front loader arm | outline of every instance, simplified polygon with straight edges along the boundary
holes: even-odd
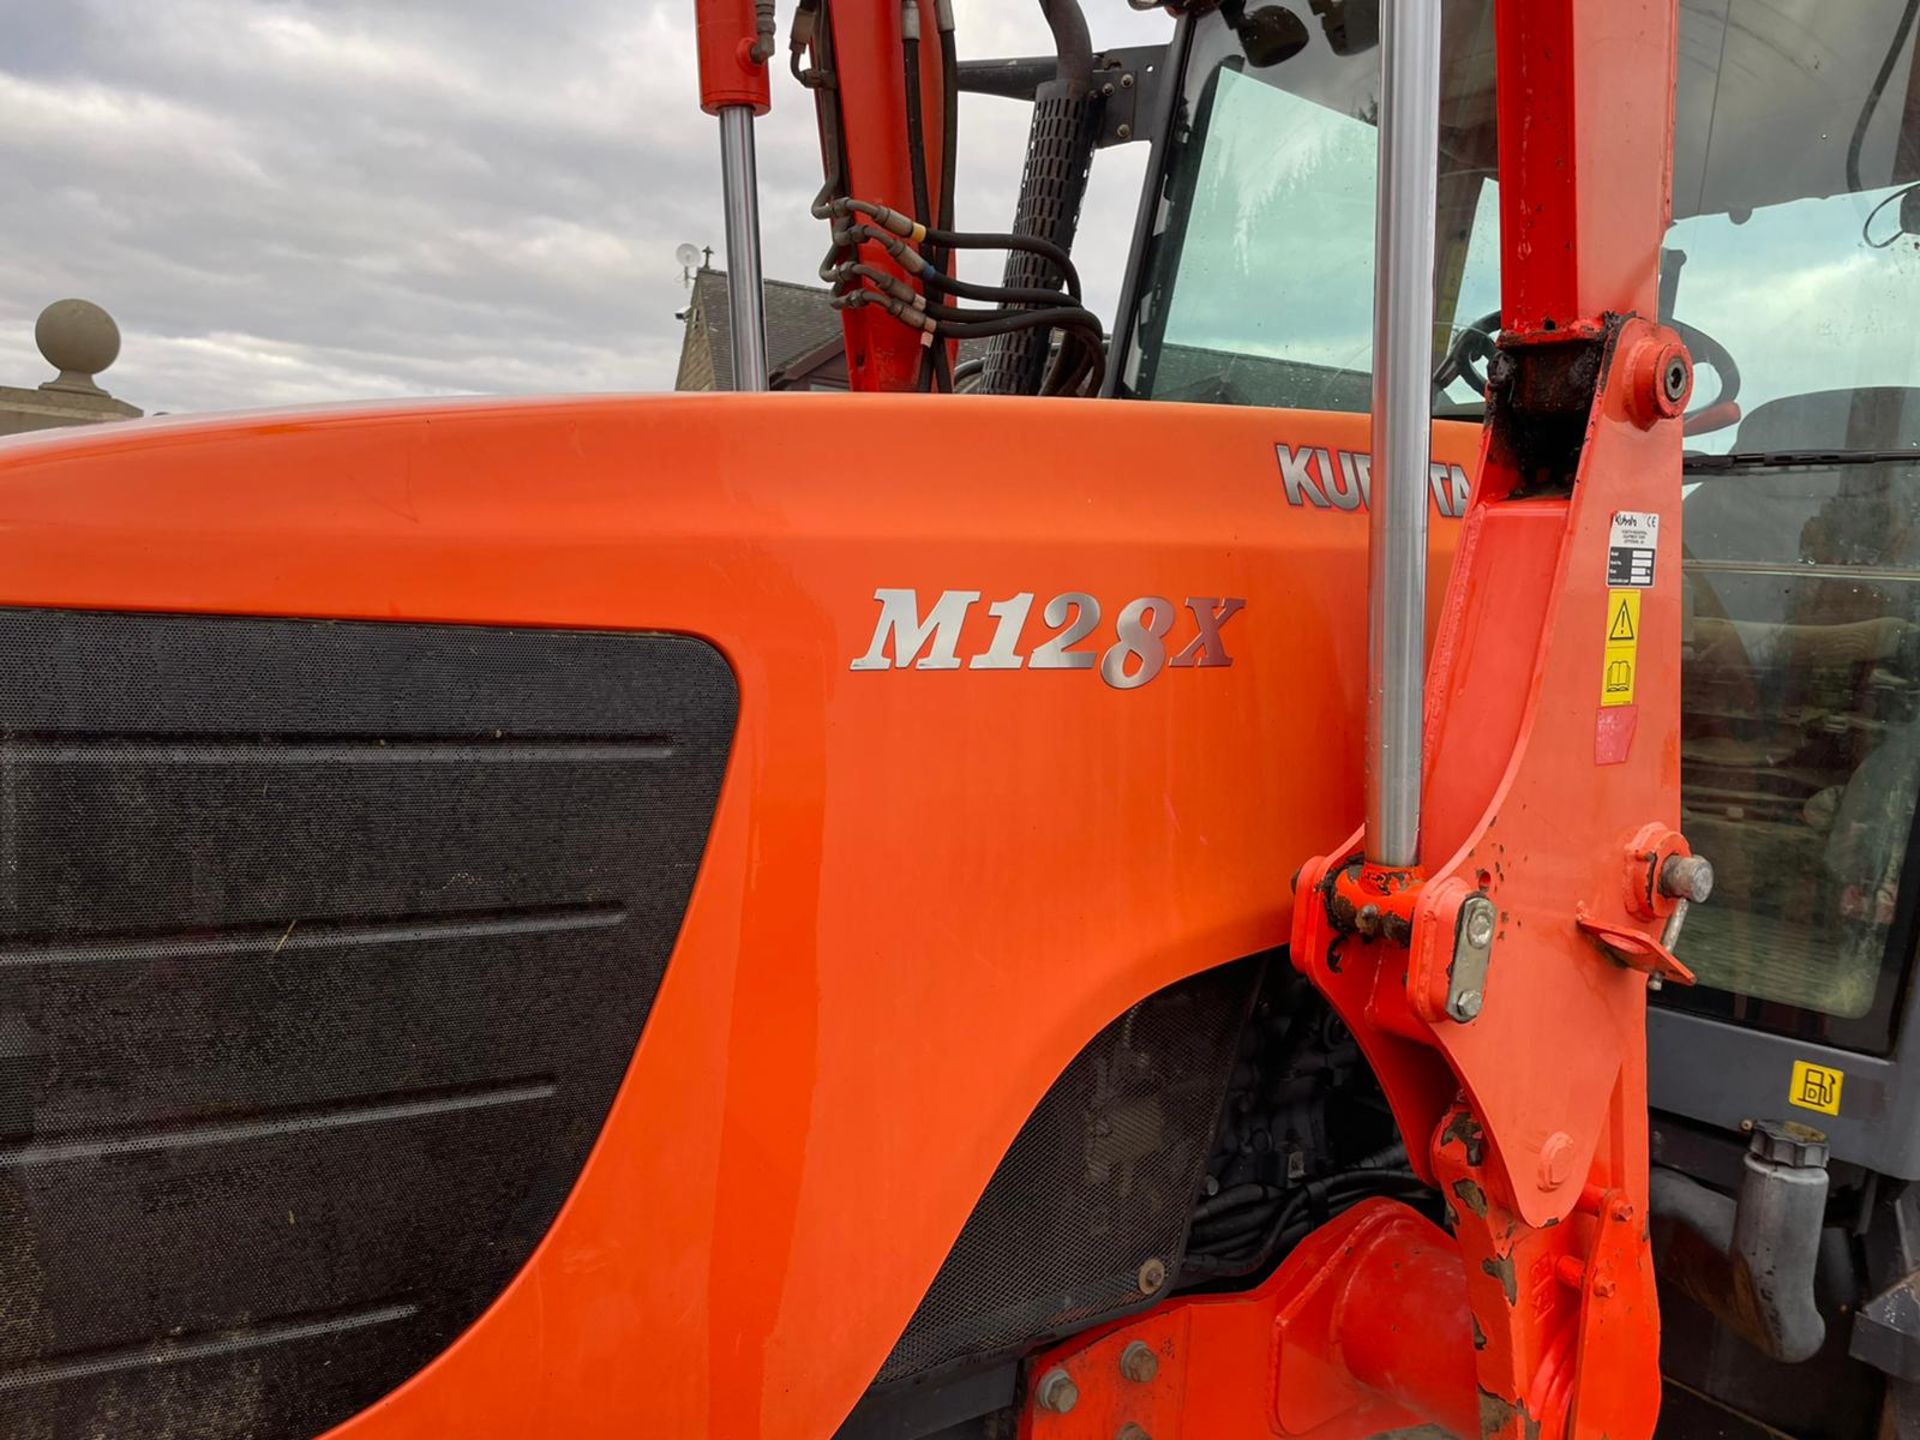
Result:
[[[1190,1300],[1061,1350],[1042,1364],[1030,1436],[1270,1434],[1352,1438],[1423,1421],[1489,1437],[1650,1436],[1659,1407],[1658,1328],[1648,1233],[1645,1011],[1648,985],[1690,979],[1664,941],[1687,898],[1704,898],[1706,874],[1679,834],[1680,428],[1692,367],[1676,336],[1656,324],[1657,256],[1669,216],[1676,10],[1672,0],[1501,0],[1497,8],[1504,330],[1491,384],[1482,460],[1427,677],[1419,865],[1377,864],[1365,831],[1298,873],[1291,953],[1357,1035],[1380,1079],[1417,1169],[1445,1193],[1452,1237],[1390,1201],[1369,1201],[1316,1232],[1255,1292]],[[1045,1376],[1062,1371],[1084,1397],[1070,1409],[1046,1409]],[[1158,1358],[1126,1375],[1119,1358],[1137,1342]]]

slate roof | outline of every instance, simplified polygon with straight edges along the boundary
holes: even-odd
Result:
[[[817,386],[825,376],[827,388],[845,388],[842,314],[831,307],[828,288],[768,279],[765,284],[769,374],[774,388],[802,388],[810,382]],[[705,266],[695,274],[689,305],[682,313],[686,326],[675,386],[678,391],[730,390],[733,383],[729,324],[730,308],[725,272]],[[987,338],[960,341],[959,358],[963,361],[985,357],[993,342]]]
[[[729,327],[730,309],[725,272],[703,266],[695,275],[686,316],[687,327],[675,386],[676,390],[728,390],[734,386]],[[764,281],[769,371],[775,371],[840,339],[841,331],[840,313],[830,307],[828,288],[775,280]]]

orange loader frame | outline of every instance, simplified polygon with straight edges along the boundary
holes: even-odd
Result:
[[[1659,246],[1668,222],[1678,9],[1668,0],[1502,0],[1496,5],[1504,324],[1480,465],[1427,679],[1421,867],[1388,869],[1363,858],[1364,832],[1299,870],[1291,955],[1354,1031],[1380,1079],[1419,1173],[1443,1189],[1453,1221],[1451,1238],[1396,1201],[1369,1200],[1317,1231],[1253,1294],[1190,1299],[1060,1348],[1044,1362],[1078,1403],[1028,1414],[1029,1437],[1281,1435],[1345,1440],[1428,1421],[1458,1433],[1525,1440],[1649,1436],[1659,1411],[1658,1320],[1649,1240],[1645,1010],[1648,985],[1692,980],[1664,939],[1702,872],[1678,831],[1681,417],[1691,388],[1691,363],[1675,334],[1655,323]],[[1653,539],[1650,568],[1633,557]]]

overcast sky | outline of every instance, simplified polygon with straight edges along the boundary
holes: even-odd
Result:
[[[671,388],[684,300],[676,244],[722,245],[716,123],[698,109],[689,0],[0,0],[0,244],[0,384],[34,384],[47,375],[30,333],[44,303],[75,294],[113,311],[126,340],[107,387],[149,410],[182,411],[435,393],[613,391]],[[827,238],[805,209],[821,180],[810,100],[784,71],[786,0],[772,114],[758,124],[767,274],[811,280]],[[957,214],[967,228],[1000,229],[1009,224],[1028,115],[1023,104],[966,97]],[[1146,151],[1135,144],[1098,157],[1083,258],[1095,304],[1109,314]],[[963,0],[962,56],[1041,52],[1048,47],[1036,0]],[[1087,0],[1096,44],[1164,39],[1171,22],[1112,0]]]

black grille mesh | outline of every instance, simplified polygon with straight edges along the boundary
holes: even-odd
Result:
[[[403,1381],[459,1334],[506,1285],[550,1225],[600,1129],[661,981],[698,866],[732,735],[737,695],[725,661],[705,643],[679,637],[0,609],[0,1434],[11,1440],[165,1435],[214,1440],[293,1440],[323,1431]]]
[[[1239,1033],[1264,964],[1257,956],[1190,977],[1145,999],[1103,1029],[1056,1080],[1014,1140],[877,1380],[879,1386],[1017,1352],[1041,1340],[1153,1303],[1140,1284],[1142,1267],[1158,1261],[1171,1285],[1181,1258],[1191,1211],[1204,1170]]]

